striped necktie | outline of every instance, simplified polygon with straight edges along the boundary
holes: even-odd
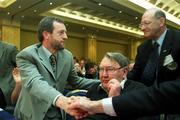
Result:
[[[50,64],[51,64],[54,75],[56,74],[56,57],[53,53],[50,57]]]

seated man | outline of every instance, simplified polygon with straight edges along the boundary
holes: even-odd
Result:
[[[128,69],[129,61],[125,56],[120,53],[111,52],[107,52],[109,53],[106,53],[101,62],[99,68],[99,77],[101,81],[101,83],[98,83],[90,88],[88,91],[86,96],[92,100],[99,100],[103,98],[119,95],[120,93],[122,94],[126,92],[145,87],[143,84],[131,80],[127,80],[126,76],[128,72]],[[103,114],[96,114],[94,115],[90,115],[83,119],[84,120],[116,120],[120,119],[118,117],[114,117]],[[117,93],[112,93],[114,94],[108,93],[110,89],[117,89]],[[142,119],[145,120],[145,118]],[[110,96],[107,95],[109,94]],[[121,89],[121,93],[120,91]],[[154,118],[153,120],[155,120]]]

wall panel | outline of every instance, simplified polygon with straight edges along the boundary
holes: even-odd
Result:
[[[21,49],[22,49],[26,47],[39,42],[37,37],[37,33],[33,31],[31,31],[21,30],[20,41],[22,42],[20,43]]]
[[[105,42],[101,41],[97,41],[97,62],[99,63],[106,52],[120,52],[125,55],[127,56],[128,54],[128,46],[127,45],[113,42],[109,42],[103,41]]]

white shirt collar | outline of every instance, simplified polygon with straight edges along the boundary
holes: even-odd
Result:
[[[124,85],[127,80],[126,76],[125,79],[120,82],[120,85],[122,89],[124,89]]]

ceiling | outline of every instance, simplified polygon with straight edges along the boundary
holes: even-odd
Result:
[[[102,36],[106,37],[110,36],[115,38],[121,36],[122,38],[124,33],[134,37],[141,37],[142,35],[138,27],[139,25],[141,16],[145,9],[136,5],[129,0],[18,0],[5,8],[0,8],[0,17],[6,18],[10,18],[12,20],[19,20],[22,24],[21,26],[25,25],[30,24],[29,27],[34,25],[36,26],[39,20],[44,16],[48,15],[59,16],[64,19],[68,29],[72,32],[88,33]],[[152,4],[162,9],[168,13],[174,16],[180,21],[180,0],[141,0]],[[173,28],[180,29],[180,25],[172,22],[168,20],[168,26]],[[71,17],[67,16],[71,14]]]

